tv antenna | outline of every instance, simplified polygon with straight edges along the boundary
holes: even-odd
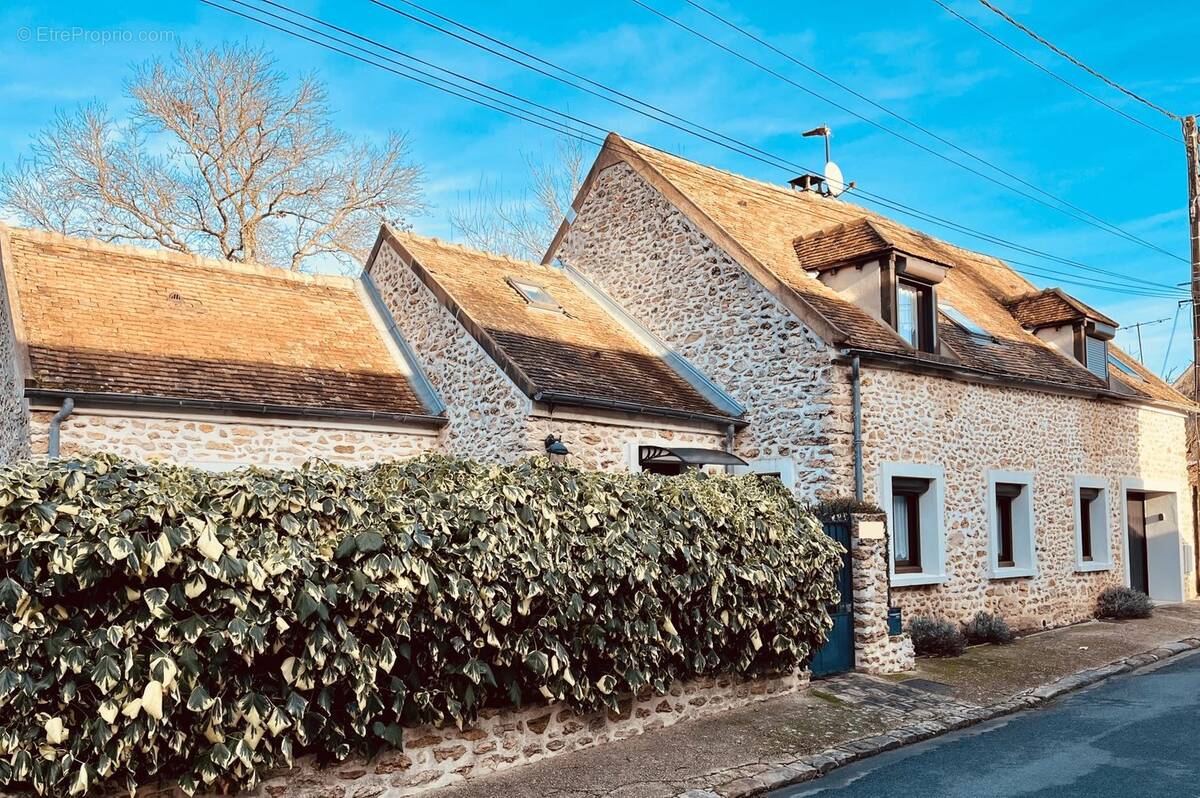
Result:
[[[831,145],[832,129],[827,125],[823,125],[803,133],[803,137],[813,137],[820,136],[824,139],[825,153],[825,166],[823,172],[825,187],[825,193],[830,196],[837,197],[850,188],[854,188],[854,183],[846,183],[841,168],[831,159]]]

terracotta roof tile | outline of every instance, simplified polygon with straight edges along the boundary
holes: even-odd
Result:
[[[843,234],[848,246],[870,246],[872,241],[885,240],[901,250],[951,267],[938,287],[939,301],[948,303],[994,337],[993,343],[980,342],[943,317],[938,327],[944,341],[965,365],[993,374],[1054,383],[1075,388],[1102,390],[1107,386],[1075,360],[1062,355],[1024,328],[1007,305],[1039,291],[1001,260],[952,245],[846,201],[766,183],[705,166],[611,134],[608,143],[617,157],[635,156],[651,167],[749,254],[847,336],[846,346],[888,354],[915,354],[886,325],[818,280],[800,259],[795,242],[835,229],[858,232]],[[1150,373],[1146,385],[1132,389],[1139,396],[1177,401],[1182,398]],[[816,262],[828,262],[831,254],[812,254]]]
[[[1013,300],[1007,304],[1016,319],[1024,326],[1035,329],[1050,326],[1055,326],[1088,319],[1096,320],[1111,326],[1118,326],[1115,321],[1058,288],[1048,288]]]
[[[421,415],[428,414],[350,279],[297,275],[276,269],[241,265],[11,228],[4,266],[18,297],[32,371],[28,379],[31,388],[280,406],[319,410],[348,410]]]
[[[657,408],[728,417],[728,413],[714,406],[661,358],[646,347],[559,268],[494,255],[407,233],[394,233],[397,241],[485,334],[489,336],[531,382],[528,390],[560,393],[600,400],[613,400]],[[558,302],[564,313],[532,307],[509,283],[509,277],[541,285]]]
[[[943,266],[953,266],[953,258],[931,239],[880,221],[861,217],[797,237],[792,244],[803,269],[821,271],[851,262],[867,260],[891,251],[899,251]]]

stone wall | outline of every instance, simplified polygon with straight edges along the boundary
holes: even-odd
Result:
[[[22,387],[18,376],[16,343],[14,335],[12,315],[8,306],[3,274],[0,269],[0,464],[30,456],[28,411],[22,396]]]
[[[893,587],[893,603],[903,608],[906,621],[921,613],[962,621],[981,609],[998,613],[1017,629],[1056,626],[1092,617],[1096,595],[1106,586],[1124,583],[1121,479],[1136,478],[1177,494],[1178,524],[1185,543],[1193,543],[1183,416],[1149,408],[1009,388],[978,385],[878,368],[864,370],[862,384],[864,419],[865,499],[878,502],[880,464],[890,461],[941,465],[945,470],[946,582],[936,586]],[[989,522],[986,472],[993,469],[1036,472],[1033,492],[1037,575],[1031,578],[989,579]],[[1102,475],[1108,487],[1111,571],[1083,572],[1076,570],[1075,516],[1075,475]],[[1196,596],[1194,574],[1183,577],[1187,597]]]
[[[831,353],[821,340],[628,165],[620,163],[601,171],[556,254],[616,300],[628,312],[747,408],[750,426],[738,434],[734,451],[745,459],[788,458],[796,464],[797,488],[803,497],[812,497],[848,480],[852,463],[847,459],[849,430],[839,427],[844,416],[835,405],[848,402],[848,393],[835,387]]]
[[[212,468],[231,468],[244,465],[285,468],[298,466],[312,458],[350,465],[365,465],[381,460],[406,459],[437,448],[438,440],[435,429],[424,435],[405,431],[387,432],[307,426],[290,426],[234,421],[225,422],[146,417],[103,416],[78,412],[63,422],[60,443],[63,457],[85,452],[109,452],[141,461],[160,460]],[[43,456],[47,453],[50,412],[34,412],[32,428],[32,446],[35,453]]]
[[[708,448],[723,449],[725,444],[724,435],[716,432],[709,433],[668,428],[649,428],[611,422],[601,423],[540,417],[530,418],[528,428],[527,451],[532,454],[543,454],[545,438],[549,435],[559,436],[570,452],[568,463],[579,468],[614,471],[630,470],[629,445],[659,443]]]
[[[889,635],[887,618],[889,607],[889,562],[886,517],[880,515],[857,515],[852,518],[850,541],[852,569],[855,663],[856,670],[876,674],[888,674],[905,672],[915,669],[915,658],[912,642],[908,634]]]
[[[772,678],[747,681],[727,676],[707,678],[675,684],[667,695],[659,696],[651,692],[621,699],[618,712],[576,713],[562,705],[540,705],[519,710],[485,711],[478,721],[467,729],[428,727],[406,729],[402,750],[384,753],[372,761],[354,761],[322,770],[309,760],[300,760],[294,769],[269,776],[253,795],[263,798],[356,798],[400,798],[574,751],[586,749],[801,690],[809,683],[806,671]]]
[[[431,383],[447,407],[448,424],[442,430],[442,448],[447,454],[495,462],[511,462],[525,453],[527,436],[526,421],[531,403],[406,264],[390,242],[384,241],[371,265],[371,276],[403,336],[413,350]]]

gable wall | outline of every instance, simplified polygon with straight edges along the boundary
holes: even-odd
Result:
[[[530,402],[406,264],[390,242],[383,243],[370,267],[371,277],[403,336],[416,355],[430,382],[445,404],[448,423],[442,430],[441,445],[446,454],[486,461],[511,462],[525,453],[529,445],[527,424]]]
[[[797,487],[803,496],[845,492],[851,477],[849,430],[843,427],[835,407],[849,403],[844,378],[835,373],[831,353],[821,340],[629,166],[621,162],[600,172],[556,254],[604,290],[631,315],[746,407],[750,426],[737,435],[734,451],[745,459],[788,458],[796,463]]]
[[[22,387],[18,376],[17,349],[12,316],[5,288],[3,270],[0,268],[0,464],[27,457],[30,453],[29,438],[29,413],[22,396]]]

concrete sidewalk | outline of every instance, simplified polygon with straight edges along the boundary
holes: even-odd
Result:
[[[435,798],[543,798],[673,798],[689,792],[697,798],[750,795],[776,785],[812,777],[854,759],[1035,704],[1066,690],[1152,659],[1136,656],[1158,649],[1157,659],[1200,644],[1200,602],[1158,607],[1152,619],[1120,622],[1090,622],[1028,636],[1009,646],[978,646],[957,659],[919,660],[917,672],[889,678],[850,674],[814,682],[808,693],[775,699],[701,721],[689,723],[457,785],[429,794]],[[1187,645],[1170,645],[1192,637]]]

